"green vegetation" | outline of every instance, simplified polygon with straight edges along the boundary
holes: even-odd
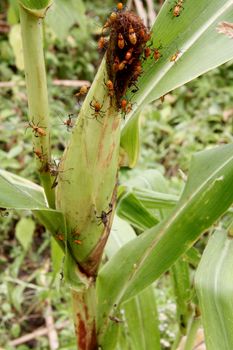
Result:
[[[216,220],[224,233],[231,226],[232,214],[229,210],[219,222],[219,218],[233,202],[228,194],[232,180],[232,164],[226,169],[221,166],[223,159],[228,160],[231,149],[223,148],[196,157],[190,168],[191,158],[195,152],[232,142],[232,121],[233,111],[231,102],[233,95],[231,61],[166,94],[163,104],[159,98],[165,88],[158,85],[158,95],[145,95],[145,80],[139,80],[139,98],[148,102],[141,113],[140,141],[141,145],[139,160],[135,169],[122,168],[119,175],[117,214],[106,250],[106,255],[110,261],[101,271],[98,284],[100,301],[105,299],[105,293],[110,296],[110,303],[121,300],[117,293],[119,289],[110,287],[119,279],[128,279],[127,270],[133,259],[133,251],[130,256],[130,242],[126,251],[120,249],[121,259],[112,256],[127,242],[148,229],[152,228],[148,236],[152,243],[155,230],[159,234],[161,226],[158,222],[172,217],[172,209],[179,199],[186,182],[186,174],[191,174],[182,204],[192,206],[191,210],[194,220],[200,225],[186,243],[180,238],[179,248],[165,238],[160,242],[169,245],[178,251],[184,245],[194,243],[204,230],[204,235],[195,244],[195,250],[188,250],[170,269],[171,261],[165,264],[170,272],[163,275],[150,287],[130,301],[127,297],[135,295],[167,269],[159,266],[161,258],[157,252],[158,260],[149,261],[131,284],[118,288],[125,288],[124,303],[106,322],[120,327],[118,349],[125,348],[124,338],[128,343],[128,349],[151,349],[156,342],[159,350],[159,339],[156,332],[156,339],[146,337],[157,326],[157,316],[159,320],[161,349],[175,349],[174,340],[178,344],[182,334],[186,334],[197,308],[197,302],[193,289],[193,274],[210,235],[214,230],[211,226]],[[63,273],[71,286],[74,281],[68,277],[59,248],[46,228],[31,213],[28,206],[23,210],[0,211],[0,258],[1,278],[0,297],[1,309],[0,346],[8,350],[16,348],[9,342],[46,325],[47,313],[52,313],[59,338],[59,349],[77,349],[71,317],[72,309],[70,292],[63,277]],[[92,82],[101,61],[97,48],[97,42],[102,26],[115,4],[101,1],[87,2],[85,10],[82,2],[56,0],[58,21],[49,10],[44,28],[44,39],[45,59],[48,82],[52,153],[54,159],[60,159],[71,137],[71,133],[63,123],[70,114],[78,115],[82,104],[74,96],[80,87],[54,85],[54,79],[85,80]],[[31,128],[26,129],[28,122],[27,95],[17,37],[19,33],[16,1],[4,1],[0,6],[3,15],[1,19],[5,25],[0,27],[5,29],[0,38],[0,80],[3,85],[0,90],[0,160],[1,168],[39,184],[38,165],[33,159]],[[202,221],[197,209],[203,205],[204,190],[194,202],[186,204],[186,200],[195,187],[200,185],[206,174],[210,183],[206,190],[213,205],[207,208],[208,223]],[[17,349],[51,349],[46,333],[20,345]],[[208,300],[209,295],[201,284],[201,277],[208,261],[208,255],[199,266],[197,280],[200,285],[199,295]],[[163,62],[176,50],[176,45],[182,44],[182,38],[178,38],[177,43],[163,52],[163,60],[158,69],[164,70]],[[211,185],[223,177],[226,189],[224,199],[221,190],[211,193]],[[150,327],[143,329],[142,324],[145,310],[149,310],[154,305]],[[182,64],[190,69],[184,55],[174,66],[176,72]],[[213,311],[211,302],[203,324],[207,324]],[[121,269],[115,272],[111,281],[108,273],[114,264]],[[126,116],[124,131],[128,136],[131,123]],[[126,267],[120,265],[128,254],[131,260]],[[192,222],[185,222],[189,207],[182,218],[183,224],[194,226]],[[107,335],[116,330],[108,328],[102,340],[105,345]],[[135,317],[135,308],[139,305],[137,322],[131,322]],[[179,84],[188,81],[182,72]],[[213,295],[213,304],[223,302]],[[224,350],[230,349],[226,335]],[[165,43],[171,40],[163,30]],[[140,285],[140,275],[148,275]],[[90,101],[86,100],[82,107],[87,109]],[[222,247],[227,237],[223,232],[224,238],[220,242]],[[123,317],[127,330],[120,325]],[[133,158],[139,157],[135,146]],[[140,236],[138,245],[146,244]],[[109,350],[111,345],[106,342],[104,349]],[[209,332],[218,325],[217,321],[210,328]],[[170,232],[174,234],[177,229],[175,225]],[[130,152],[126,141],[124,150]],[[221,205],[215,206],[216,197]],[[98,320],[101,326],[101,309]],[[194,60],[198,53],[193,51]],[[145,64],[145,77],[148,72]],[[70,183],[62,182],[65,187]],[[170,253],[171,260],[176,258]],[[172,6],[167,2],[167,9]],[[208,162],[209,169],[204,168]],[[132,249],[141,248],[135,245]],[[200,179],[196,176],[200,171]],[[126,222],[132,224],[131,229]],[[214,238],[210,243],[214,246]],[[186,6],[183,15],[187,12]]]

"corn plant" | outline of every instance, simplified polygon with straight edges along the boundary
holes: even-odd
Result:
[[[166,191],[163,177],[154,171],[146,175],[147,187],[139,178],[130,184],[118,187],[118,174],[121,166],[135,167],[139,152],[139,117],[143,106],[163,96],[170,91],[233,58],[233,43],[231,39],[216,30],[220,23],[233,21],[233,0],[193,0],[165,1],[149,34],[139,17],[131,13],[119,3],[104,24],[100,47],[108,46],[106,54],[84,101],[59,165],[51,157],[49,111],[43,50],[42,24],[47,11],[52,4],[50,0],[18,0],[21,24],[29,113],[29,127],[32,131],[33,149],[41,182],[41,186],[5,171],[0,171],[0,205],[2,211],[7,209],[30,210],[50,232],[60,254],[64,256],[64,278],[71,291],[77,346],[79,350],[108,349],[161,349],[153,282],[169,269],[173,277],[174,288],[177,298],[177,318],[179,326],[179,333],[173,348],[177,347],[182,334],[187,334],[186,349],[192,349],[196,331],[200,323],[197,310],[193,305],[189,272],[189,261],[196,267],[199,262],[199,254],[192,247],[196,240],[226,212],[231,221],[230,207],[233,201],[233,145],[224,145],[193,155],[187,182],[180,198]],[[232,349],[232,285],[230,276],[232,255],[231,229],[229,224],[213,236],[208,245],[198,270],[196,281],[208,349]],[[125,218],[135,227],[140,229],[141,234],[137,236],[131,226],[117,215]],[[105,32],[110,35],[108,43]],[[85,87],[80,94],[88,91]],[[155,215],[156,211],[163,215]]]

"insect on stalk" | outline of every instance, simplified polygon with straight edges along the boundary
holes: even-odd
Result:
[[[41,145],[41,149],[37,148],[33,148],[33,152],[40,161],[43,162],[45,161],[47,157],[45,153],[44,155],[43,148]]]
[[[25,133],[29,127],[32,129],[32,133],[33,132],[35,137],[41,137],[46,136],[46,132],[45,129],[47,128],[40,126],[39,125],[39,121],[36,125],[33,120],[31,122],[30,120],[26,128]]]
[[[100,122],[98,119],[99,115],[102,119],[104,117],[106,112],[104,111],[102,111],[103,104],[101,105],[94,97],[93,99],[90,103],[90,106],[93,111],[92,115],[94,119],[95,119]]]
[[[112,211],[112,205],[110,202],[109,207],[109,211],[107,212],[102,210],[100,216],[97,216],[96,214],[96,218],[99,219],[99,220],[98,227],[102,222],[105,227],[106,227],[108,223],[108,216]]]
[[[58,184],[58,177],[60,174],[70,170],[73,170],[73,168],[71,168],[64,170],[59,170],[60,162],[56,163],[56,161],[54,160],[48,164],[49,172],[52,177],[54,177],[53,183],[52,184],[51,189],[55,188]],[[62,179],[62,181],[67,181],[65,182],[71,183],[69,182],[71,181]]]

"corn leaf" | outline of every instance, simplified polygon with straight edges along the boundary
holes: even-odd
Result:
[[[170,91],[182,85],[208,71],[228,61],[233,58],[233,44],[231,39],[224,35],[217,32],[216,28],[221,21],[226,21],[233,22],[233,4],[232,0],[216,0],[212,1],[206,0],[185,0],[179,17],[174,17],[172,13],[175,4],[167,0],[159,13],[152,29],[151,49],[160,47],[161,56],[156,62],[153,57],[146,60],[143,65],[143,72],[137,83],[138,88],[138,92],[134,94],[129,91],[127,97],[134,104],[132,113],[128,117],[122,133],[122,139],[130,138],[131,129],[134,129],[134,118],[137,118],[137,112],[144,105],[164,95]],[[134,158],[132,147],[130,149],[124,144],[125,151],[130,154],[130,158]],[[179,52],[175,61],[171,61],[172,56]],[[139,151],[135,149],[135,154]]]
[[[233,282],[232,278],[233,258],[233,242],[232,237],[228,236],[226,231],[222,229],[218,229],[211,238],[208,243],[201,260],[200,264],[196,273],[195,284],[202,314],[202,318],[205,334],[205,340],[207,349],[214,350],[228,350],[232,349],[233,339],[233,301],[232,297],[233,293]]]
[[[222,215],[233,202],[233,145],[224,145],[213,149],[197,153],[193,158],[191,165],[189,177],[182,195],[176,207],[165,220],[156,226],[146,231],[141,235],[121,248],[117,254],[101,269],[97,281],[99,313],[98,326],[100,332],[104,334],[109,323],[106,317],[112,310],[114,303],[118,305],[134,296],[148,286],[170,267],[173,263],[189,249],[202,233],[205,230],[209,227]]]

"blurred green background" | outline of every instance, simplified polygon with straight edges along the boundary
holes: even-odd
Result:
[[[146,169],[156,169],[162,172],[174,188],[179,188],[188,169],[191,156],[195,152],[218,144],[232,142],[233,96],[233,62],[229,62],[223,66],[168,94],[163,103],[159,100],[145,108],[141,117],[141,155],[136,169],[131,170],[124,169],[121,173],[120,181],[122,182]],[[8,216],[0,215],[0,345],[6,349],[15,349],[14,345],[10,341],[45,327],[46,312],[52,309],[54,321],[58,329],[60,349],[76,349],[72,323],[70,316],[71,309],[69,291],[60,280],[61,276],[53,276],[51,266],[50,236],[39,223],[34,220],[29,212],[10,212]],[[59,158],[69,139],[69,133],[62,123],[70,113],[78,114],[80,106],[74,96],[84,81],[92,82],[101,59],[101,55],[97,49],[97,43],[103,24],[117,2],[109,0],[105,1],[55,0],[55,5],[49,11],[44,27],[44,38],[45,56],[48,78],[49,101],[51,114],[53,157]],[[37,182],[30,131],[25,132],[27,124],[27,100],[24,79],[18,12],[16,0],[1,0],[0,5],[0,164],[2,168]],[[161,343],[164,349],[170,349],[174,334],[175,303],[168,276],[158,283],[164,287],[157,290],[158,306],[160,314]],[[17,346],[19,350],[34,349],[49,349],[48,337],[43,334]],[[153,4],[156,14],[163,1],[143,2],[145,14],[148,14],[148,4]],[[133,0],[127,6],[137,8]]]

